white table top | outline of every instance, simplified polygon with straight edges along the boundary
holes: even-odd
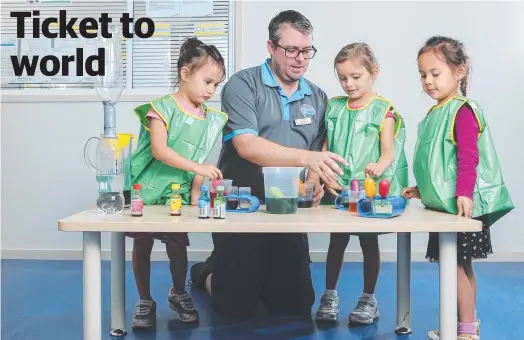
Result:
[[[62,219],[58,223],[58,230],[63,231],[140,232],[265,232],[272,233],[287,232],[327,233],[334,232],[350,232],[354,233],[379,232],[473,232],[482,230],[481,222],[449,214],[428,210],[418,203],[413,202],[407,208],[403,215],[390,219],[376,219],[353,216],[347,211],[338,210],[331,206],[322,206],[313,208],[299,209],[296,214],[281,215],[267,214],[263,205],[256,213],[227,213],[226,218],[221,220],[197,218],[197,208],[192,206],[183,206],[182,216],[169,216],[169,206],[144,206],[144,213],[142,217],[131,217],[129,208],[119,215],[104,215],[97,213],[95,209],[90,209]]]

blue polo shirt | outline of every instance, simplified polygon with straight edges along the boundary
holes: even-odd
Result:
[[[300,78],[298,88],[289,98],[282,90],[269,66],[270,58],[264,64],[237,72],[228,81],[222,90],[221,97],[222,110],[228,114],[229,119],[223,131],[223,144],[219,159],[218,166],[223,173],[224,178],[232,179],[235,186],[248,186],[252,188],[252,194],[262,199],[264,198],[263,176],[261,167],[240,157],[233,145],[232,140],[235,136],[246,133],[253,134],[286,147],[310,150],[321,150],[325,135],[324,115],[328,100],[327,95],[318,87],[304,78]]]

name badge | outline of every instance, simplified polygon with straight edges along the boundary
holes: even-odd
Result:
[[[311,117],[304,117],[306,118],[296,119],[295,122],[296,126],[307,125],[312,124],[312,120]]]

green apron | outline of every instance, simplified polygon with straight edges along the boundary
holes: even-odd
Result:
[[[168,138],[167,145],[178,154],[197,163],[202,164],[210,153],[215,143],[220,136],[228,118],[227,114],[201,105],[207,117],[202,118],[183,111],[170,94],[138,107],[134,110],[142,125],[136,150],[133,155],[131,167],[133,183],[141,183],[144,204],[152,204],[166,205],[172,192],[171,183],[177,183],[181,185],[180,193],[184,204],[190,204],[191,186],[195,173],[189,172],[169,166],[155,159],[152,155],[149,124],[147,113],[152,109],[161,117],[167,127]]]
[[[348,162],[350,166],[342,166],[343,175],[339,176],[338,182],[339,186],[349,186],[352,179],[360,179],[362,191],[365,177],[365,170],[368,164],[378,162],[381,153],[380,140],[380,134],[383,122],[388,111],[393,111],[396,117],[394,148],[394,160],[388,169],[378,178],[374,178],[377,183],[384,178],[390,181],[390,196],[399,196],[408,183],[408,166],[404,148],[405,138],[405,127],[402,117],[393,106],[391,102],[379,96],[374,97],[367,106],[356,109],[351,109],[348,104],[348,97],[333,97],[329,102],[325,116],[328,144],[328,150],[341,156]]]
[[[458,210],[455,196],[457,169],[457,152],[454,134],[454,127],[456,115],[459,109],[465,104],[469,105],[476,116],[480,130],[478,139],[479,161],[477,168],[477,178],[474,191],[474,202],[473,217],[484,217],[484,221],[488,227],[514,208],[513,204],[506,186],[503,180],[501,169],[488,126],[482,109],[472,100],[460,97],[454,97],[446,103],[432,107],[426,117],[418,126],[418,138],[415,148],[413,171],[423,204],[431,209],[457,214]]]

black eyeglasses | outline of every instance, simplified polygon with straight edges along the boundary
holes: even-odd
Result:
[[[314,46],[303,49],[299,49],[295,47],[291,47],[287,48],[282,46],[275,42],[273,42],[276,47],[278,47],[282,48],[285,52],[285,56],[288,58],[297,58],[301,52],[305,60],[306,59],[312,59],[315,55],[317,51],[315,47]]]

